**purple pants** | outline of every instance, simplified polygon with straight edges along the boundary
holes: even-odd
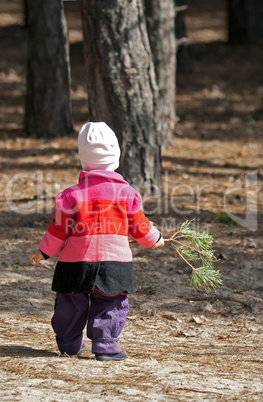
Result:
[[[118,344],[118,338],[125,324],[129,308],[128,299],[126,295],[107,296],[96,290],[85,293],[68,295],[60,293],[56,294],[55,310],[52,319],[52,326],[56,335],[57,344],[61,353],[65,352],[70,355],[78,353],[82,345],[83,339],[82,331],[87,323],[87,337],[92,340],[92,353],[118,353],[122,350]]]

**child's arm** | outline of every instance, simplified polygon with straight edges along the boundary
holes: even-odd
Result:
[[[75,214],[67,197],[65,191],[57,196],[55,200],[54,217],[39,245],[40,250],[45,254],[51,257],[54,257],[59,254],[71,232],[74,225],[74,220]]]
[[[39,250],[31,256],[30,261],[33,262],[34,260],[37,265],[41,265],[40,261],[46,259],[50,257],[54,257],[59,254],[62,248],[70,234],[74,225],[75,213],[71,205],[66,196],[65,192],[58,194],[55,200],[54,217],[45,234],[41,240],[39,246]]]
[[[154,249],[160,247],[164,245],[164,243],[161,232],[154,226],[144,214],[141,195],[136,191],[131,203],[129,201],[127,214],[128,214],[129,233],[141,246]]]

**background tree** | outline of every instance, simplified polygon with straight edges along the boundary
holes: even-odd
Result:
[[[28,49],[27,72],[26,116],[26,129],[29,135],[35,134],[41,136],[53,136],[70,134],[73,130],[71,119],[70,90],[69,51],[67,28],[64,13],[62,0],[27,0],[28,24]]]
[[[23,4],[24,18],[24,25],[27,29],[28,25],[28,5],[27,1],[29,0],[23,0]]]
[[[140,189],[145,185],[149,186],[160,185],[161,179],[161,129],[158,117],[159,113],[158,90],[147,32],[142,0],[125,1],[119,0],[82,0],[82,15],[84,40],[90,119],[94,121],[104,121],[117,133],[122,151],[120,170],[129,181]]]
[[[177,74],[184,73],[188,73],[192,71],[192,66],[191,59],[187,42],[188,42],[185,22],[184,19],[184,11],[188,9],[188,6],[186,5],[184,0],[174,0],[175,8],[175,34],[176,38],[177,58],[177,64],[176,68],[177,70]]]
[[[228,26],[229,42],[239,42],[250,41],[254,40],[258,38],[263,38],[263,0],[228,0],[227,4],[228,10]]]
[[[145,9],[149,39],[154,61],[157,82],[159,89],[159,94],[160,120],[162,131],[162,143],[165,145],[172,143],[176,120],[175,102],[176,96],[175,84],[176,70],[176,50],[175,27],[175,19],[174,0],[145,0]]]

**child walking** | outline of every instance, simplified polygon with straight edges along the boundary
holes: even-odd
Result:
[[[39,244],[39,250],[29,258],[39,266],[41,260],[59,255],[52,283],[52,290],[56,292],[56,300],[52,324],[60,352],[70,355],[77,355],[86,349],[83,339],[83,330],[87,323],[87,336],[92,342],[92,352],[97,360],[123,360],[128,357],[118,344],[118,338],[125,324],[129,308],[127,294],[134,292],[132,253],[129,243],[129,233],[143,247],[156,248],[164,245],[162,235],[144,214],[141,195],[124,180],[120,174],[115,172],[119,165],[120,149],[115,133],[103,122],[90,122],[83,125],[79,133],[78,140],[79,157],[83,168],[79,177],[79,184],[68,188],[55,198],[54,218]]]

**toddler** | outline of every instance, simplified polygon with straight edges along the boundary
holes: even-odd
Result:
[[[144,215],[141,195],[124,180],[120,174],[115,172],[119,165],[120,149],[114,132],[103,122],[90,122],[83,125],[79,133],[78,140],[79,157],[83,169],[80,174],[78,184],[68,188],[55,198],[54,218],[39,244],[39,249],[29,259],[39,265],[41,260],[59,255],[52,283],[52,290],[56,292],[56,300],[52,324],[60,352],[70,355],[77,355],[86,349],[83,340],[83,329],[87,323],[87,336],[92,340],[92,352],[97,360],[123,360],[128,357],[118,344],[118,338],[125,324],[129,308],[127,294],[134,292],[132,253],[129,243],[129,233],[142,247],[155,248],[165,245],[161,234]]]

